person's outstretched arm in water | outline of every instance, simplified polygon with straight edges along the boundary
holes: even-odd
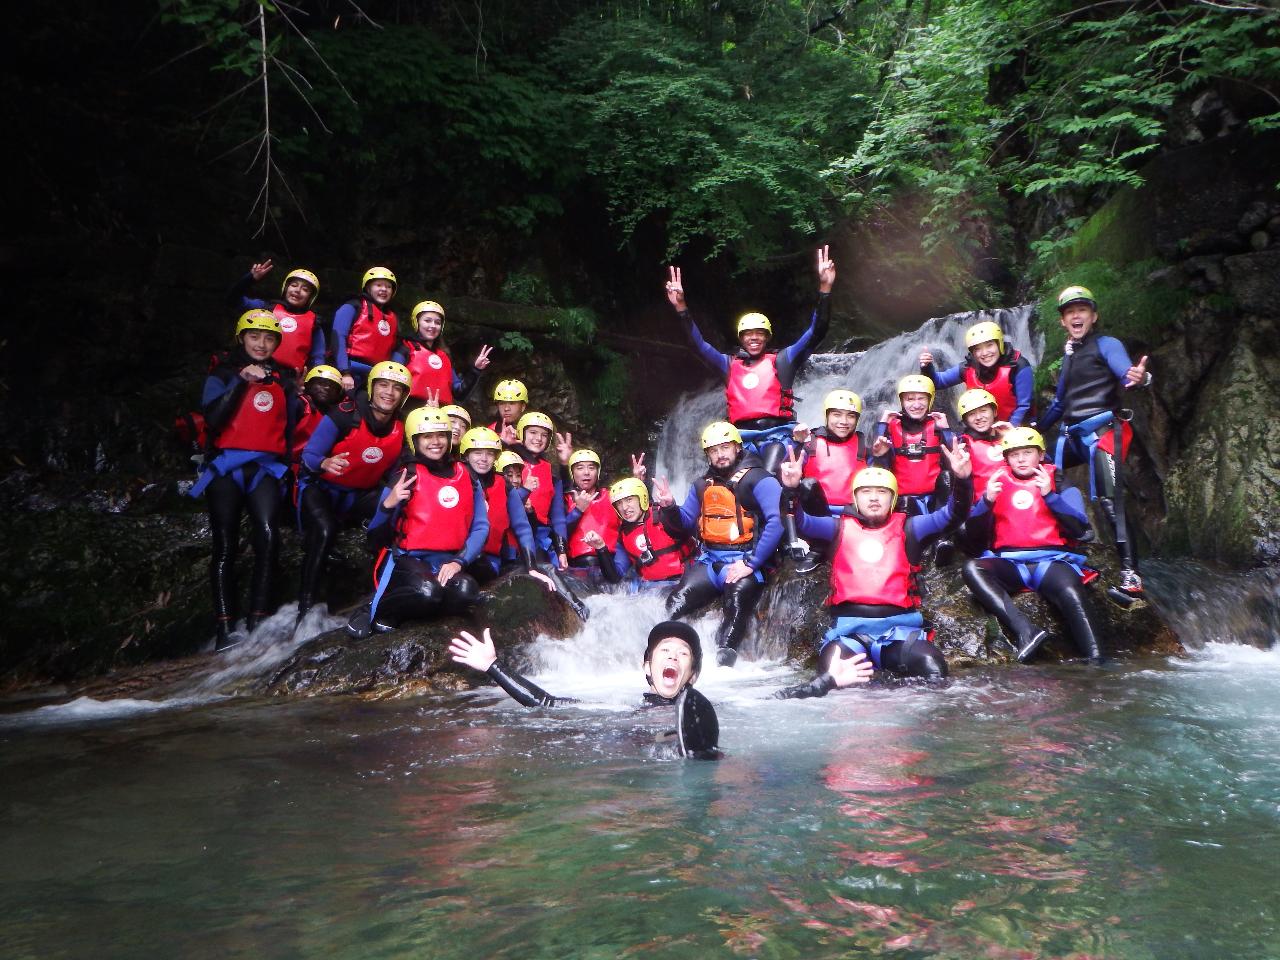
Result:
[[[514,699],[525,706],[554,706],[575,701],[553,696],[514,671],[507,671],[498,662],[495,648],[489,628],[484,628],[482,640],[465,631],[451,640],[449,651],[453,660],[488,675]]]

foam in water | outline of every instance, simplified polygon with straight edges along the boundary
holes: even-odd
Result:
[[[297,603],[291,603],[283,606],[270,617],[258,625],[248,637],[236,646],[218,655],[218,669],[198,679],[194,690],[212,694],[239,680],[263,675],[272,667],[282,662],[300,645],[307,640],[343,625],[344,619],[328,615],[327,605],[319,604],[311,608],[296,629]]]
[[[177,697],[160,700],[125,698],[109,700],[99,700],[85,696],[63,704],[48,705],[27,712],[0,717],[0,727],[36,727],[86,723],[116,720],[146,715],[168,710],[206,703],[215,698],[195,696]]]

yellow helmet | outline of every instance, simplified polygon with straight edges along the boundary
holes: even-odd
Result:
[[[1042,435],[1035,429],[1028,427],[1015,427],[1006,431],[1001,438],[1001,450],[1004,455],[1015,449],[1029,447],[1038,447],[1043,453],[1046,448]]]
[[[412,386],[412,375],[406,366],[394,361],[383,361],[374,365],[370,371],[368,378],[370,384],[377,379],[386,380],[403,386],[407,392]]]
[[[957,411],[962,418],[969,413],[986,405],[999,406],[995,397],[985,389],[976,388],[963,391],[957,402]]]
[[[823,404],[824,413],[831,410],[840,410],[854,413],[860,415],[863,411],[863,405],[860,396],[852,391],[843,389],[837,389],[828,393],[824,399]]]
[[[503,448],[501,440],[497,433],[486,427],[476,427],[466,431],[461,438],[459,448],[461,454],[465,454],[471,450],[489,450],[501,452]]]
[[[749,312],[741,316],[737,322],[737,335],[740,336],[748,330],[762,329],[771,336],[772,330],[770,321],[766,315],[758,312]]]
[[[282,338],[282,331],[279,322],[271,311],[260,309],[251,309],[241,315],[235,329],[235,336],[238,340],[242,334],[249,330],[259,330],[273,333]]]
[[[1064,288],[1057,296],[1057,307],[1060,312],[1074,303],[1087,303],[1091,309],[1097,311],[1097,303],[1091,291],[1084,286],[1075,285]]]
[[[706,427],[702,433],[701,438],[702,449],[706,450],[713,446],[727,442],[742,443],[741,436],[738,430],[733,424],[726,421],[717,421]]]
[[[599,467],[601,466],[601,460],[598,454],[594,450],[584,448],[573,451],[568,462],[569,469],[580,463],[592,463]]]
[[[415,305],[411,312],[411,318],[416,322],[420,314],[424,312],[434,312],[440,314],[442,325],[446,316],[445,308],[438,302],[430,300],[424,300]]]
[[[528,427],[535,426],[544,428],[550,432],[554,432],[554,425],[552,419],[544,413],[534,411],[530,411],[523,414],[516,423],[516,434],[523,439],[523,434]]]
[[[622,500],[633,496],[638,497],[642,513],[648,510],[650,502],[647,488],[643,481],[635,477],[626,477],[615,482],[609,489],[610,502],[615,505]]]
[[[389,269],[385,267],[372,267],[365,272],[361,284],[362,291],[373,280],[380,279],[389,281],[395,287],[399,287],[395,274]]]
[[[529,395],[527,387],[519,380],[509,379],[500,381],[494,388],[493,397],[494,402],[519,402],[528,403]]]
[[[340,388],[342,385],[342,376],[340,371],[333,366],[321,364],[314,367],[306,373],[304,380],[304,384],[316,378],[324,379],[336,383]]]
[[[310,285],[312,289],[311,295],[307,302],[308,308],[313,304],[319,292],[320,286],[317,276],[309,270],[301,268],[295,268],[286,275],[282,284],[281,295],[283,297],[290,282],[296,279],[302,280]]]
[[[929,398],[929,408],[931,410],[935,396],[935,387],[933,382],[929,377],[919,374],[912,374],[903,377],[898,381],[895,393],[900,397],[904,393],[918,392],[927,394]]]
[[[508,450],[501,453],[498,457],[495,463],[495,468],[498,472],[502,472],[512,466],[519,466],[523,470],[525,463],[523,459],[520,455],[513,451]]]
[[[891,508],[895,507],[898,495],[898,485],[896,477],[891,471],[877,467],[868,467],[860,470],[853,476],[852,489],[854,493],[861,488],[880,487],[889,489],[893,495],[893,502]]]
[[[469,427],[472,422],[471,414],[462,406],[455,404],[450,404],[443,407],[442,410],[447,416],[456,417],[463,420]]]
[[[991,321],[983,321],[969,327],[965,335],[965,343],[966,349],[970,349],[979,344],[989,341],[995,341],[1002,354],[1005,348],[1003,332],[998,324]]]
[[[406,442],[412,450],[416,438],[422,434],[443,432],[447,433],[451,431],[451,426],[446,415],[439,408],[429,407],[418,407],[411,411],[405,418],[405,430]]]

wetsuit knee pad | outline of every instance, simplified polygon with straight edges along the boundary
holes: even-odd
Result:
[[[467,573],[461,572],[450,579],[444,587],[446,601],[455,606],[468,606],[474,604],[478,598],[480,590],[477,581]]]
[[[787,452],[787,446],[781,442],[770,442],[765,445],[761,455],[763,469],[771,475],[776,475],[781,464]]]
[[[950,672],[942,652],[921,634],[916,634],[908,639],[901,641],[882,652],[881,657],[883,666],[900,675],[931,680],[938,680],[946,678]]]

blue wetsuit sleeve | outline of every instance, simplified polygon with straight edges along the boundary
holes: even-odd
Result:
[[[797,505],[797,532],[803,537],[831,541],[835,540],[838,530],[838,518],[827,516],[814,516],[804,512],[803,508]]]
[[[213,374],[207,378],[203,389],[201,403],[202,411],[206,411],[210,404],[233,391],[241,384],[247,382],[237,375],[229,378]]]
[[[877,422],[872,430],[871,442],[868,446],[868,455],[867,462],[869,466],[878,467],[892,471],[895,456],[892,445],[886,454],[877,457],[870,454],[871,447],[877,438],[882,437],[889,438],[888,424],[883,422]]]
[[[919,561],[919,549],[930,539],[956,528],[967,518],[972,500],[971,478],[954,482],[948,501],[935,511],[908,519],[907,524],[908,546],[908,557],[914,562]],[[914,544],[915,550],[914,557],[911,549]]]
[[[565,515],[563,486],[559,477],[554,477],[553,482],[553,496],[549,511],[549,520],[553,533],[559,537],[562,543],[567,540],[567,532]]]
[[[691,486],[683,503],[679,505],[678,510],[682,534],[686,535],[696,529],[701,507],[699,492],[696,484]]]
[[[317,426],[302,451],[301,460],[306,469],[317,474],[321,473],[321,463],[326,458],[341,437],[341,430],[331,417],[326,415]]]
[[[936,388],[942,389],[952,387],[961,382],[963,377],[964,365],[958,364],[943,371],[938,371],[931,365],[921,369],[926,376],[930,376],[934,383]]]
[[[335,360],[335,366],[344,373],[349,370],[349,359],[347,351],[347,344],[350,332],[357,316],[357,311],[355,306],[351,304],[343,304],[335,313],[332,325],[334,343],[332,344]]]
[[[620,537],[614,549],[612,561],[617,572],[620,578],[626,575],[631,568],[632,562],[630,555],[627,553]]]
[[[368,523],[367,530],[371,534],[391,521],[399,507],[389,509],[384,506],[385,501],[393,489],[391,484],[383,487],[378,497],[376,511]]]
[[[1028,417],[1030,412],[1034,394],[1034,368],[1023,358],[1014,371],[1013,380],[1016,406],[1010,417],[1010,423],[1015,426],[1021,426]]]
[[[251,297],[250,294],[254,281],[251,273],[246,273],[236,281],[230,290],[228,296],[228,302],[234,307],[242,311],[252,309],[263,309],[268,307],[267,301]]]
[[[1054,399],[1049,407],[1037,421],[1037,429],[1043,433],[1056,424],[1061,418],[1063,411],[1063,402],[1062,397],[1065,386],[1065,379],[1059,376]]]
[[[408,349],[401,340],[392,353],[390,359],[395,362],[406,365],[408,357]]]
[[[779,379],[785,388],[790,389],[799,369],[824,338],[829,327],[830,317],[830,294],[820,293],[818,303],[813,312],[809,326],[797,341],[777,354],[777,367]]]
[[[1098,345],[1099,352],[1114,375],[1123,382],[1126,373],[1134,365],[1124,345],[1116,338],[1103,336],[1099,338]]]
[[[727,378],[729,367],[730,357],[718,351],[706,341],[688,311],[683,311],[679,315],[685,329],[686,334],[696,354],[723,378]]]
[[[308,364],[311,368],[325,363],[327,346],[323,324],[317,319],[313,326]]]
[[[532,554],[535,549],[531,527],[521,494],[523,488],[517,487],[508,488],[507,500],[508,516],[511,529],[520,548]],[[494,482],[505,482],[505,480],[499,479]]]
[[[1072,487],[1060,492],[1051,492],[1044,498],[1046,505],[1054,515],[1063,533],[1071,539],[1079,539],[1090,527],[1090,522],[1086,513],[1082,497],[1078,489]]]
[[[765,522],[764,528],[757,540],[755,548],[748,560],[749,565],[758,570],[763,569],[779,546],[783,533],[783,528],[779,505],[782,489],[778,480],[771,476],[766,476],[758,481],[752,490],[752,496]]]
[[[471,527],[459,557],[460,562],[465,566],[475,561],[482,553],[490,528],[485,494],[478,481],[472,481],[474,514]]]
[[[231,418],[241,398],[242,388],[247,388],[247,382],[235,371],[218,371],[208,377],[202,392],[201,409],[211,436],[221,430]]]

